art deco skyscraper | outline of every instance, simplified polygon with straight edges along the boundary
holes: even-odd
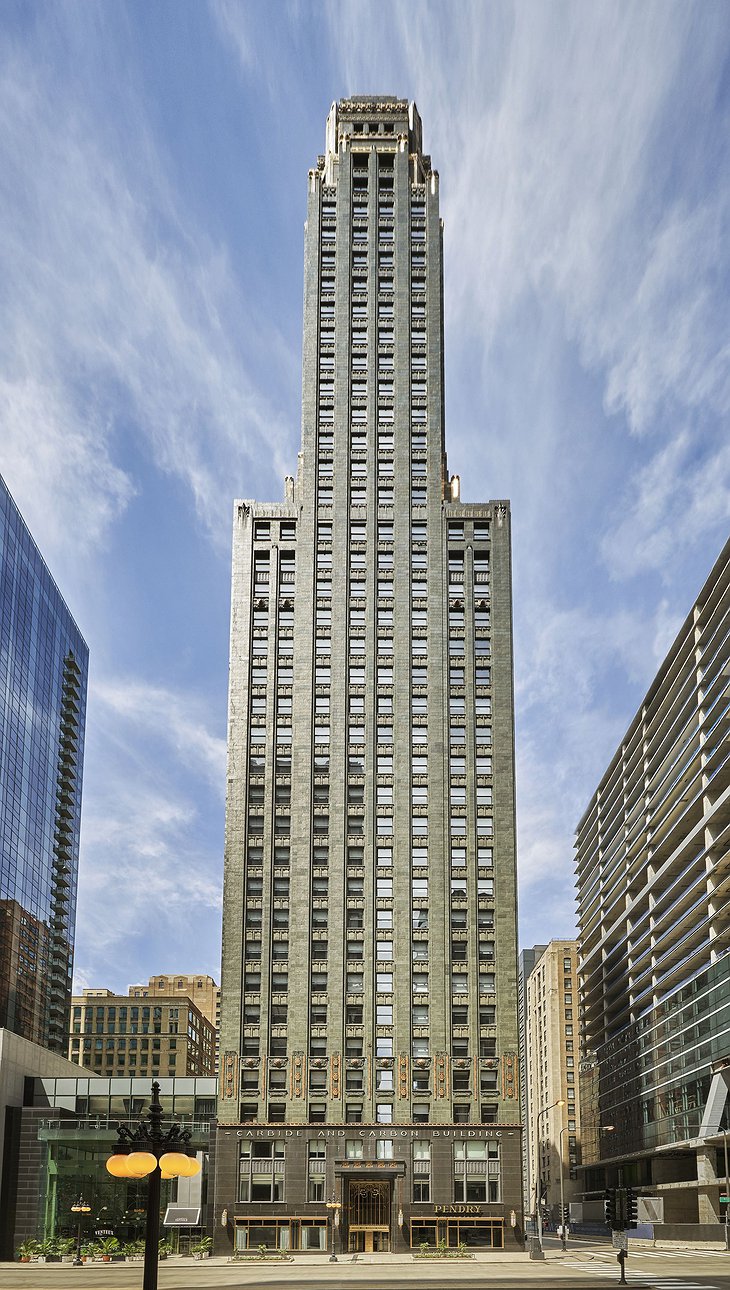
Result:
[[[434,1238],[501,1246],[521,1217],[517,1018],[510,519],[507,502],[463,503],[447,470],[444,439],[443,258],[438,176],[423,149],[416,105],[385,97],[349,99],[331,107],[325,152],[310,173],[305,248],[302,444],[296,479],[287,480],[284,504],[235,503],[222,991],[220,1133],[216,1200],[235,1225],[236,1244],[320,1245],[330,1195],[342,1202],[341,1240],[347,1249],[388,1248]],[[444,1207],[462,1202],[462,1212],[447,1219]],[[306,1233],[294,1217],[312,1211]]]

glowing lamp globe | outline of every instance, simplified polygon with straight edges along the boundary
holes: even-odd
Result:
[[[124,1178],[129,1177],[127,1163],[129,1155],[120,1153],[112,1156],[105,1161],[107,1170],[114,1178]]]
[[[156,1168],[157,1160],[155,1156],[150,1152],[138,1151],[130,1153],[126,1158],[127,1162],[127,1176],[140,1178],[148,1175]]]
[[[200,1171],[200,1162],[194,1158],[178,1152],[169,1152],[161,1157],[160,1166],[164,1177],[192,1177]]]

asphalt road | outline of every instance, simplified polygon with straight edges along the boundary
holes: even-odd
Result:
[[[355,1277],[349,1268],[332,1269],[310,1268],[307,1280],[293,1280],[279,1271],[272,1275],[265,1269],[256,1281],[242,1279],[240,1271],[234,1267],[223,1269],[194,1270],[188,1265],[185,1269],[169,1270],[159,1281],[159,1290],[210,1290],[214,1288],[255,1286],[265,1290],[292,1290],[292,1284],[324,1287],[328,1290],[353,1290],[354,1284],[362,1290],[412,1290],[426,1284],[434,1290],[492,1290],[523,1290],[528,1285],[552,1286],[557,1290],[607,1290],[617,1284],[618,1274],[587,1276],[583,1271],[574,1276],[566,1270],[546,1270],[538,1277],[533,1270],[530,1276],[516,1274],[512,1268],[480,1267],[479,1271],[471,1267],[468,1274],[456,1275],[445,1269],[425,1280],[417,1267],[401,1268],[399,1275],[385,1277],[379,1268],[371,1267]],[[127,1273],[101,1274],[95,1270],[90,1276],[56,1271],[53,1276],[35,1270],[21,1277],[0,1270],[0,1286],[21,1290],[108,1290],[138,1290],[141,1286],[140,1274],[131,1277]],[[730,1290],[730,1277],[692,1285],[715,1286],[720,1290]],[[631,1280],[634,1290],[652,1290],[656,1282]],[[677,1290],[682,1290],[682,1280],[673,1283]]]
[[[297,1290],[312,1286],[319,1290],[524,1290],[528,1286],[549,1287],[553,1290],[605,1290],[619,1284],[619,1267],[612,1250],[604,1243],[574,1242],[563,1256],[556,1241],[547,1239],[545,1262],[531,1261],[525,1257],[483,1257],[476,1260],[450,1263],[433,1260],[409,1262],[383,1256],[372,1263],[345,1257],[334,1265],[322,1260],[298,1259],[290,1263],[232,1263],[222,1260],[170,1260],[159,1265],[158,1290],[227,1290]],[[627,1283],[635,1290],[730,1290],[730,1253],[702,1251],[665,1252],[633,1249],[626,1265]],[[60,1264],[42,1265],[0,1264],[0,1290],[142,1290],[142,1264],[86,1264],[82,1269]]]

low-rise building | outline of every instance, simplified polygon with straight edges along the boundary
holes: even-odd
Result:
[[[187,996],[180,994],[145,996],[117,995],[106,989],[85,989],[81,995],[73,997],[71,1031],[68,1040],[68,1058],[106,1077],[137,1077],[143,1079],[183,1076],[213,1076],[215,1072],[216,1029],[213,1023]]]
[[[115,1236],[122,1246],[144,1238],[148,1179],[112,1178],[105,1166],[118,1140],[117,1127],[123,1124],[133,1130],[147,1114],[151,1097],[151,1079],[66,1077],[46,1076],[27,1081],[19,1123],[15,1183],[11,1201],[14,1245],[31,1238],[46,1240],[77,1235],[78,1216],[70,1208],[81,1193],[91,1208],[83,1220],[83,1238],[91,1241],[102,1236]],[[159,1079],[164,1128],[176,1121],[191,1132],[190,1147],[199,1157],[202,1171],[193,1178],[161,1179],[162,1234],[184,1249],[210,1227],[208,1208],[208,1161],[211,1150],[211,1123],[215,1115],[217,1086],[214,1077]]]
[[[149,978],[146,985],[130,985],[129,996],[136,997],[185,996],[190,999],[193,1003],[214,1026],[216,1034],[215,1069],[217,1074],[219,1063],[220,1010],[220,988],[212,977],[202,974],[168,974]]]
[[[25,1167],[21,1165],[20,1146],[22,1109],[27,1100],[28,1089],[35,1077],[78,1077],[78,1069],[63,1056],[6,1029],[0,1027],[0,1263],[14,1258],[15,1220],[19,1181],[22,1195],[29,1195],[36,1183],[29,1184]]]

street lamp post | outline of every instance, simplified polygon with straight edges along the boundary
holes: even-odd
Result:
[[[559,1133],[559,1156],[560,1178],[560,1212],[561,1234],[561,1242],[564,1252],[567,1248],[566,1225],[564,1197],[564,1178],[563,1155],[562,1140],[564,1133],[568,1131],[568,1126],[564,1126]]]
[[[339,1213],[342,1203],[334,1198],[326,1202],[326,1207],[332,1216],[332,1252],[329,1259],[330,1263],[338,1261],[335,1251],[335,1230],[339,1223]]]
[[[600,1159],[603,1159],[603,1153],[605,1149],[602,1140],[603,1136],[616,1132],[616,1126],[612,1124],[600,1125],[598,1127],[599,1135],[599,1140],[598,1142]],[[604,1184],[608,1187],[608,1172],[606,1166],[604,1166]]]
[[[200,1172],[201,1164],[190,1152],[191,1131],[175,1123],[164,1133],[162,1127],[162,1109],[159,1099],[160,1084],[153,1080],[151,1101],[149,1112],[133,1130],[125,1125],[117,1125],[118,1141],[114,1153],[106,1162],[107,1171],[116,1178],[141,1180],[144,1176],[148,1178],[143,1284],[142,1290],[157,1290],[158,1276],[160,1201],[162,1178],[191,1177]]]
[[[726,1128],[723,1133],[725,1176],[725,1192],[726,1200],[725,1207],[724,1224],[725,1246],[727,1252],[730,1248],[728,1220],[730,1216],[730,1170],[728,1160],[728,1132]]]
[[[540,1122],[541,1118],[557,1107],[565,1106],[565,1099],[559,1099],[554,1103],[538,1111],[536,1140],[537,1150],[537,1161],[535,1195],[535,1204],[537,1231],[537,1243],[533,1240],[530,1252],[530,1259],[544,1259],[541,1200],[542,1196],[542,1168],[540,1144]]]
[[[73,1266],[82,1266],[81,1248],[83,1224],[85,1216],[90,1212],[91,1207],[84,1199],[81,1194],[78,1199],[71,1206],[71,1212],[78,1215],[76,1250],[76,1256],[73,1262]]]

